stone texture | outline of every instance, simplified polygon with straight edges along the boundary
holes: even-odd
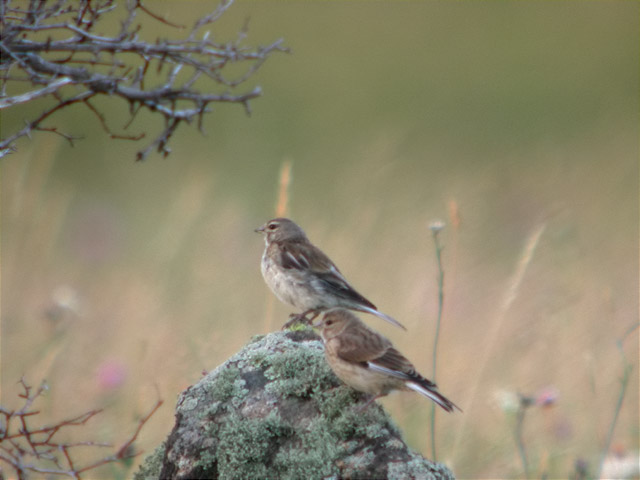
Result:
[[[260,479],[264,478],[293,479],[329,478],[338,479],[454,479],[451,473],[445,466],[428,461],[407,447],[397,428],[379,405],[373,404],[362,412],[358,409],[367,398],[339,382],[325,362],[321,340],[310,328],[256,337],[235,355],[180,395],[176,411],[176,424],[165,443],[147,458],[136,475],[135,479]]]

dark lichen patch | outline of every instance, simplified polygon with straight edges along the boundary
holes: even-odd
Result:
[[[313,403],[297,397],[288,397],[285,401],[278,402],[278,410],[281,414],[283,418],[285,418],[292,422],[294,422],[301,428],[306,428],[310,419],[317,417],[318,411],[315,404]]]
[[[244,381],[247,388],[250,391],[258,390],[263,388],[267,383],[267,379],[264,374],[261,370],[254,370],[250,371],[244,372],[241,376]]]
[[[206,449],[201,451],[198,461],[192,470],[189,475],[189,479],[215,479],[219,478],[217,454],[216,456],[214,449]]]

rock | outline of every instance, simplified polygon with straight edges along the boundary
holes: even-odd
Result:
[[[136,474],[136,479],[259,479],[266,478],[289,479],[369,479],[373,478],[398,479],[454,479],[453,475],[445,466],[431,462],[407,447],[397,428],[379,405],[373,404],[362,412],[359,408],[367,397],[342,384],[331,371],[325,360],[321,340],[310,328],[301,330],[273,333],[255,338],[238,353],[181,394],[176,411],[176,424],[165,443],[149,456]]]

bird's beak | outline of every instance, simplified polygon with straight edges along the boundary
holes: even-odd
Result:
[[[314,328],[320,328],[322,324],[322,319],[310,325]]]
[[[264,225],[254,230],[257,233],[264,233],[266,226],[267,225]]]

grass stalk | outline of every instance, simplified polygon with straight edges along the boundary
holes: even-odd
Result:
[[[529,471],[529,466],[527,452],[523,434],[524,428],[524,422],[527,410],[533,403],[532,399],[524,396],[520,396],[518,409],[516,413],[516,421],[514,431],[514,435],[519,455],[523,466],[524,478],[528,480],[530,478]]]
[[[278,181],[278,191],[275,208],[275,217],[285,217],[289,215],[289,190],[292,178],[292,161],[289,159],[285,159],[282,164],[279,172]],[[264,328],[266,332],[271,331],[273,326],[274,308],[274,295],[268,294],[265,307]]]
[[[433,223],[430,227],[434,243],[438,270],[438,312],[437,316],[432,355],[432,381],[436,384],[437,358],[437,350],[439,339],[443,308],[444,296],[444,272],[442,264],[442,253],[443,247],[440,243],[438,235],[443,226],[441,223]],[[435,435],[436,413],[435,403],[432,403],[431,408],[430,436],[431,438],[431,459],[436,462],[436,446]]]
[[[546,227],[546,223],[541,223],[537,227],[530,235],[524,247],[516,266],[516,268],[508,284],[503,300],[499,306],[496,316],[488,327],[488,331],[482,349],[477,358],[477,370],[473,377],[473,382],[469,389],[468,398],[472,401],[477,397],[477,393],[483,379],[483,374],[495,345],[499,333],[508,311],[516,298],[526,272],[531,262],[542,235]],[[464,435],[466,422],[471,417],[469,414],[474,403],[469,403],[464,409],[467,414],[462,417],[462,423],[459,427],[454,444],[453,453],[454,456]]]
[[[601,478],[601,474],[603,467],[611,446],[615,429],[625,396],[633,365],[628,361],[624,352],[623,345],[624,341],[633,331],[637,329],[640,324],[636,323],[616,342],[622,358],[623,366],[623,372],[620,381],[620,389],[614,411],[614,415],[610,425],[602,452],[597,474],[594,478]]]

